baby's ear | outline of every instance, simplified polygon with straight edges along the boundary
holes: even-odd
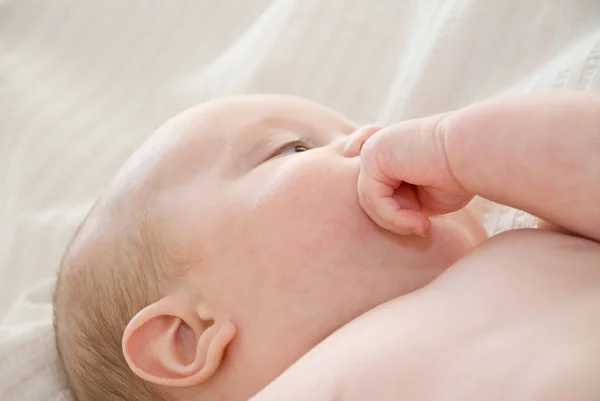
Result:
[[[195,386],[208,380],[220,366],[226,349],[236,334],[236,326],[229,320],[218,320],[204,308],[194,304],[189,300],[179,299],[175,297],[164,297],[159,301],[146,307],[131,320],[125,330],[122,342],[124,356],[131,370],[141,378],[154,384],[173,387],[184,387]]]

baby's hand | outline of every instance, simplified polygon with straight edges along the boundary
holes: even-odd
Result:
[[[361,164],[358,182],[358,193],[360,205],[375,223],[388,230],[400,234],[413,234],[426,236],[430,228],[429,216],[450,213],[465,207],[473,197],[473,194],[464,189],[454,176],[449,166],[445,149],[446,134],[443,125],[447,114],[433,116],[404,122],[387,127],[373,134],[363,145],[360,156]]]

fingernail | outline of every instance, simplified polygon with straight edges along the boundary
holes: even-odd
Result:
[[[412,229],[411,232],[412,236],[413,235],[419,236],[425,238],[429,237],[429,233],[427,232],[425,232],[419,229]]]

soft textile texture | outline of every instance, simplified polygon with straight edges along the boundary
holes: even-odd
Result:
[[[600,90],[600,7],[597,1],[545,0],[434,0],[430,1],[296,0],[183,0],[175,2],[148,1],[57,1],[0,0],[0,363],[0,393],[5,400],[65,400],[53,352],[50,300],[52,281],[66,243],[96,197],[128,156],[161,122],[187,106],[219,96],[242,93],[272,92],[289,93],[312,98],[344,113],[361,123],[386,123],[448,110],[488,97],[510,93],[565,89]],[[530,217],[507,208],[489,207],[485,220],[490,233],[529,223]]]

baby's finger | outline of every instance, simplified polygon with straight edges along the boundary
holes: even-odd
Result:
[[[346,143],[344,151],[345,154],[354,156],[359,154],[361,150],[364,143],[374,134],[385,127],[378,125],[366,125],[359,128],[347,138],[349,139]]]
[[[427,236],[429,229],[429,222],[422,212],[409,209],[402,209],[399,205],[397,201],[390,197],[384,197],[376,201],[375,212],[383,222],[383,227],[392,232],[403,235],[412,235]]]
[[[400,204],[394,197],[394,192],[400,183],[384,182],[378,180],[370,174],[362,167],[358,182],[358,192],[360,205],[367,214],[376,224],[389,231],[403,235],[409,235],[413,234],[425,236],[429,229],[429,222],[426,216],[419,211],[403,208]]]

